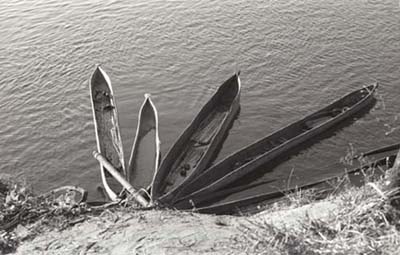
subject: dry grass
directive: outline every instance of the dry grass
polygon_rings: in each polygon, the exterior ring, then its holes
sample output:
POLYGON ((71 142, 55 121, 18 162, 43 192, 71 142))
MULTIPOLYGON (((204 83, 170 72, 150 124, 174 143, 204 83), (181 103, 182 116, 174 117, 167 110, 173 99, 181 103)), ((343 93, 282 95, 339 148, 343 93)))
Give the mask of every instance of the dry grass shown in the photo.
MULTIPOLYGON (((334 188, 334 193, 324 199, 339 204, 339 210, 336 216, 323 220, 304 220, 301 228, 291 229, 284 229, 275 227, 269 224, 248 220, 248 224, 241 226, 242 235, 232 240, 227 246, 227 253, 234 254, 355 254, 400 254, 400 211, 391 206, 388 196, 388 192, 383 192, 384 180, 370 182, 370 176, 366 176, 366 183, 374 183, 358 188, 348 186, 345 178, 338 181, 340 188, 334 188)), ((41 230, 57 228, 61 230, 84 220, 88 214, 93 215, 94 209, 83 204, 79 205, 66 205, 50 199, 43 200, 32 194, 24 185, 0 181, 0 254, 13 252, 21 240, 30 238, 34 236, 21 236, 18 232, 17 226, 26 226, 35 222, 35 230, 30 229, 30 233, 40 234, 41 230)), ((320 194, 310 190, 304 190, 287 195, 286 198, 265 209, 270 212, 296 208, 306 204, 313 203, 320 194)), ((122 212, 131 213, 135 204, 127 202, 113 209, 122 212)), ((186 215, 177 212, 179 219, 186 215)), ((224 225, 218 221, 216 225, 224 225)))
POLYGON ((28 232, 37 234, 46 229, 57 229, 61 230, 82 221, 86 213, 91 211, 84 205, 70 204, 53 197, 47 197, 35 196, 25 183, 19 183, 14 180, 0 180, 0 254, 5 254, 14 251, 21 239, 33 238, 33 236, 21 234, 16 230, 18 226, 30 225, 34 224, 33 228, 28 232))
POLYGON ((145 210, 138 205, 133 199, 128 198, 120 203, 111 202, 111 203, 99 206, 90 206, 85 203, 78 204, 68 200, 63 197, 36 195, 29 189, 27 184, 19 182, 13 179, 8 178, 6 179, 0 179, 0 254, 7 254, 15 251, 21 241, 30 240, 46 231, 56 230, 61 231, 74 225, 82 222, 91 217, 102 216, 108 213, 112 217, 117 217, 115 212, 130 213, 140 210, 145 210))
MULTIPOLYGON (((348 178, 344 177, 335 181, 329 191, 329 195, 325 193, 322 197, 339 205, 339 211, 336 216, 324 221, 311 219, 303 222, 301 229, 279 229, 268 223, 260 224, 259 220, 253 222, 249 220, 249 224, 242 229, 244 240, 240 243, 249 243, 247 254, 400 254, 400 211, 392 206, 388 198, 393 191, 385 191, 385 179, 376 179, 373 171, 381 171, 377 169, 371 169, 367 173, 363 172, 366 185, 359 188, 352 187, 348 178)), ((296 208, 306 204, 313 203, 317 199, 321 198, 321 192, 315 192, 311 190, 301 190, 289 194, 282 200, 265 210, 270 211, 278 211, 290 208, 296 208)), ((348 159, 353 159, 354 151, 350 148, 348 159)))
MULTIPOLYGON (((342 192, 326 199, 340 203, 340 210, 336 217, 332 218, 327 221, 322 221, 310 220, 302 223, 302 229, 278 229, 268 224, 261 224, 254 222, 251 228, 243 229, 245 242, 252 244, 248 252, 250 254, 399 254, 400 250, 399 246, 400 242, 400 212, 391 206, 388 200, 383 199, 381 192, 377 192, 376 188, 380 189, 383 184, 383 180, 375 184, 375 189, 371 185, 367 185, 360 188, 348 188, 342 192)), ((303 204, 301 194, 295 194, 287 200, 297 204, 303 204)), ((310 202, 310 195, 306 194, 304 203, 310 202)))

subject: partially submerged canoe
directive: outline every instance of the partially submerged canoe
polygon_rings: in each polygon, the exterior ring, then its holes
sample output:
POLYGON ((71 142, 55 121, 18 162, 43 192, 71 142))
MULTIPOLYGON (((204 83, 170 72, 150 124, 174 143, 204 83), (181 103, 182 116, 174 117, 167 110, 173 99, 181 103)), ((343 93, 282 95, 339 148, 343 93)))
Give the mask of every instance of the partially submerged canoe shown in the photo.
POLYGON ((246 187, 237 187, 230 189, 222 190, 212 195, 210 194, 208 199, 202 200, 203 202, 194 200, 189 203, 182 201, 175 206, 182 209, 189 209, 194 203, 196 206, 195 211, 204 213, 223 214, 227 213, 238 212, 242 208, 262 202, 268 201, 272 202, 290 193, 311 188, 315 190, 315 195, 319 198, 325 197, 333 192, 340 190, 342 186, 349 182, 343 182, 344 178, 347 178, 351 185, 362 186, 365 180, 364 174, 370 175, 376 178, 384 174, 386 170, 390 169, 393 165, 396 159, 397 154, 400 148, 400 143, 384 147, 361 154, 357 159, 355 163, 360 165, 350 170, 346 170, 341 174, 337 174, 331 177, 325 178, 321 180, 279 191, 261 193, 254 195, 249 195, 246 197, 235 196, 235 192, 246 192, 246 187))
POLYGON ((160 167, 157 172, 151 190, 152 200, 164 204, 169 204, 179 192, 182 187, 208 167, 222 143, 225 136, 239 110, 240 90, 240 83, 239 74, 235 74, 222 84, 209 101, 205 104, 197 115, 180 136, 170 149, 161 163, 160 167))
POLYGON ((160 152, 160 143, 158 131, 158 115, 157 110, 152 101, 149 94, 145 94, 145 99, 139 111, 138 123, 135 137, 127 171, 128 173, 128 181, 134 188, 147 190, 149 189, 154 178, 154 176, 159 166, 160 152))
MULTIPOLYGON (((92 105, 95 130, 97 145, 97 150, 124 176, 126 176, 124 157, 119 125, 117 108, 112 88, 110 79, 103 69, 99 66, 97 66, 90 80, 90 94, 92 105)), ((108 174, 106 169, 100 164, 101 179, 105 190, 110 199, 114 201, 117 200, 120 193, 123 189, 121 185, 112 177, 108 174)))
POLYGON ((57 188, 43 194, 38 197, 42 199, 69 206, 79 205, 81 203, 86 201, 87 197, 87 191, 80 187, 76 186, 64 186, 57 188))
POLYGON ((332 127, 345 119, 350 117, 375 101, 373 95, 379 84, 375 84, 352 92, 337 100, 326 107, 298 121, 293 123, 270 135, 232 154, 213 166, 209 168, 200 175, 192 180, 188 185, 181 189, 180 200, 204 201, 202 197, 206 198, 218 190, 228 187, 228 185, 259 168, 266 165, 287 151, 332 127))

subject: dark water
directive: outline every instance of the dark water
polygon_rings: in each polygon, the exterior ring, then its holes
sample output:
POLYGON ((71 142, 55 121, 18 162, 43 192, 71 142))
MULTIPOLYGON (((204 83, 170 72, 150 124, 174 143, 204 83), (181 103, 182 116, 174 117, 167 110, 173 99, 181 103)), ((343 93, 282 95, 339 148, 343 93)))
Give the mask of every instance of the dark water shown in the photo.
POLYGON ((364 85, 379 81, 379 103, 368 114, 329 138, 315 144, 272 171, 274 178, 285 179, 291 174, 293 180, 316 178, 341 169, 326 168, 345 154, 350 145, 357 150, 362 151, 398 141, 400 137, 400 89, 400 9, 398 1, 365 0, 313 1, 241 1, 91 1, 19 1, 5 0, 0 2, 0 97, 0 131, 1 159, 0 172, 26 179, 39 192, 62 185, 80 185, 88 190, 92 197, 97 197, 96 186, 100 184, 99 166, 90 153, 96 148, 89 97, 88 80, 96 64, 101 64, 111 78, 117 98, 126 158, 129 156, 137 121, 137 115, 144 93, 151 93, 159 110, 160 132, 163 154, 218 86, 237 70, 241 70, 242 89, 241 111, 220 154, 220 158, 252 142, 325 105, 338 97, 364 85))

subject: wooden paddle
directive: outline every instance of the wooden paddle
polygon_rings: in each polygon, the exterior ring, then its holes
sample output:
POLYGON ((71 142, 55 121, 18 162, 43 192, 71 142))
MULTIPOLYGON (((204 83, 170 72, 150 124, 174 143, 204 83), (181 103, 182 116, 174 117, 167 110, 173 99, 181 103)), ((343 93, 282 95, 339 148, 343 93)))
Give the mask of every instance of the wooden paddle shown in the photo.
POLYGON ((139 193, 119 172, 110 164, 106 158, 102 156, 99 152, 94 151, 93 154, 94 158, 99 161, 106 170, 124 187, 133 197, 139 204, 145 207, 149 206, 149 202, 142 196, 139 193))

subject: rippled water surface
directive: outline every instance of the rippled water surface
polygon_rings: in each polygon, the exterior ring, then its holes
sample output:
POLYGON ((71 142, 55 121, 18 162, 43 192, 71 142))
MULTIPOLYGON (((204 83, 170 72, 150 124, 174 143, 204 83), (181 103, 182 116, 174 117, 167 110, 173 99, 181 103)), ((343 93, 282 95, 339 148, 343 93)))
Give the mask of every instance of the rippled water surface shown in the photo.
POLYGON ((159 112, 163 155, 181 132, 219 85, 237 70, 241 69, 242 91, 240 115, 232 128, 218 159, 292 122, 355 89, 378 81, 380 85, 377 104, 369 113, 325 139, 303 150, 290 160, 273 169, 266 169, 272 179, 285 179, 291 174, 293 180, 311 180, 341 170, 327 167, 345 155, 351 143, 357 151, 363 151, 400 140, 400 62, 400 9, 398 1, 361 0, 317 1, 289 1, 285 0, 263 1, 103 1, 84 0, 76 1, 29 1, 5 0, 0 2, 0 74, 1 88, 0 115, 1 173, 10 174, 27 180, 39 192, 62 185, 80 185, 88 190, 93 199, 98 198, 96 187, 100 185, 99 166, 90 153, 96 148, 88 85, 89 78, 96 64, 101 64, 111 78, 118 103, 125 155, 129 157, 135 131, 138 111, 146 93, 151 93, 159 112))

